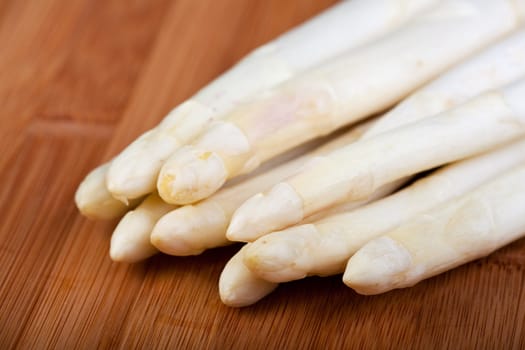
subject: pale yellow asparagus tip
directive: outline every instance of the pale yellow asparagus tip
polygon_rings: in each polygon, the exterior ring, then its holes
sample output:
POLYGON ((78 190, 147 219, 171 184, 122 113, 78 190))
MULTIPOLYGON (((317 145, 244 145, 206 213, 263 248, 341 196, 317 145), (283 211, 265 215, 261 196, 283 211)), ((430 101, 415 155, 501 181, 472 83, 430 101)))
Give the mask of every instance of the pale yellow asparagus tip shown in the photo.
POLYGON ((219 283, 219 292, 222 302, 226 305, 233 307, 241 307, 250 305, 255 303, 273 291, 279 284, 266 281, 253 274, 243 263, 243 256, 246 246, 245 246, 229 260, 220 276, 219 283))
POLYGON ((366 295, 377 294, 377 290, 390 290, 397 282, 397 275, 400 279, 404 279, 404 273, 411 265, 411 255, 404 247, 394 240, 386 236, 383 236, 368 243, 355 253, 350 259, 343 277, 343 282, 357 292, 366 295))
POLYGON ((183 207, 165 215, 158 221, 153 230, 150 237, 150 243, 160 251, 170 255, 183 256, 196 255, 200 254, 204 250, 194 248, 188 241, 185 237, 187 233, 191 233, 192 229, 191 228, 192 224, 183 219, 179 219, 179 217, 188 217, 184 212, 186 207, 183 207))
POLYGON ((288 276, 293 275, 296 280, 307 276, 306 272, 297 270, 297 259, 310 254, 304 252, 311 246, 310 237, 318 235, 315 226, 311 224, 297 226, 286 229, 286 234, 282 231, 278 231, 262 237, 254 242, 249 244, 246 249, 243 262, 253 273, 266 280, 278 283, 289 280, 288 276))
POLYGON ((160 196, 168 203, 184 205, 206 198, 215 192, 223 185, 227 178, 228 174, 221 158, 213 152, 202 151, 192 146, 185 146, 178 150, 165 164, 162 168, 158 179, 157 186, 160 196))
POLYGON ((226 245, 230 243, 223 234, 226 230, 228 221, 222 208, 211 201, 202 202, 195 206, 190 205, 179 208, 163 216, 156 224, 151 235, 151 243, 164 253, 172 255, 181 256, 197 255, 210 248, 226 245))
POLYGON ((110 250, 110 256, 113 261, 121 262, 134 263, 145 259, 157 253, 157 249, 150 244, 149 235, 154 224, 151 219, 146 213, 139 211, 131 211, 124 216, 114 231, 111 239, 110 250))
POLYGON ((176 208, 175 206, 163 202, 157 194, 153 193, 146 198, 136 209, 127 213, 118 224, 112 235, 110 249, 110 257, 115 261, 119 261, 133 263, 147 258, 159 252, 150 242, 150 236, 155 225, 162 216, 176 208))
POLYGON ((272 190, 266 194, 260 193, 252 197, 242 204, 235 212, 227 231, 227 239, 234 241, 242 241, 249 242, 255 240, 265 233, 275 231, 276 229, 286 227, 303 219, 303 205, 302 200, 291 186, 285 183, 280 183, 272 188, 272 190))
MULTIPOLYGON (((90 172, 79 186, 75 194, 75 202, 80 212, 87 217, 94 219, 111 219, 116 218, 125 214, 129 207, 113 197, 106 187, 105 181, 105 177, 109 167, 109 163, 106 163, 90 172)), ((134 201, 129 206, 136 204, 134 201)))
POLYGON ((154 129, 145 133, 132 143, 112 161, 106 176, 106 185, 109 191, 116 198, 125 203, 130 199, 137 198, 154 191, 155 189, 155 181, 163 159, 157 159, 151 155, 159 153, 158 149, 163 147, 171 149, 175 147, 173 138, 165 137, 162 143, 155 142, 158 132, 154 129))
MULTIPOLYGON (((124 205, 129 205, 130 202, 137 198, 148 193, 137 192, 133 191, 134 187, 138 186, 151 188, 151 192, 155 190, 155 180, 148 180, 144 183, 144 179, 148 179, 148 176, 144 175, 139 175, 135 176, 129 175, 125 177, 120 175, 126 174, 126 171, 120 172, 111 174, 111 180, 106 177, 106 186, 112 197, 120 202, 124 205)), ((123 168, 130 168, 130 163, 124 163, 123 168)), ((150 179, 155 179, 153 175, 150 179)))

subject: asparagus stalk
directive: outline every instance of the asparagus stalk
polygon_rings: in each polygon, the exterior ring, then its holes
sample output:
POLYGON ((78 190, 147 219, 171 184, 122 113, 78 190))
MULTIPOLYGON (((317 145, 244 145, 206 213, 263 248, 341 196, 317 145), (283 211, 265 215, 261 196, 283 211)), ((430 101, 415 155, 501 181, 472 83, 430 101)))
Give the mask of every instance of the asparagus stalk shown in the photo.
POLYGON ((378 36, 395 28, 422 9, 437 1, 433 0, 354 0, 338 4, 320 15, 256 50, 231 69, 174 110, 155 128, 147 132, 130 145, 114 159, 107 175, 107 186, 112 194, 123 201, 141 196, 154 190, 158 173, 162 164, 171 153, 194 138, 210 120, 221 118, 242 100, 252 95, 276 85, 313 66, 348 49, 356 47, 378 36))
POLYGON ((382 185, 410 175, 483 152, 518 138, 525 133, 525 79, 481 95, 454 109, 346 146, 329 154, 325 158, 318 157, 317 162, 286 181, 276 185, 266 195, 260 194, 249 199, 235 213, 228 231, 228 236, 238 240, 243 240, 248 222, 261 234, 273 231, 294 223, 309 215, 340 202, 359 200, 365 198, 382 185), (276 207, 283 209, 278 212, 271 210, 276 207), (296 203, 296 205, 282 205, 282 203, 296 203), (275 222, 281 227, 276 227, 275 222))
POLYGON ((333 140, 310 152, 256 176, 250 178, 233 186, 222 189, 210 197, 196 204, 183 206, 164 215, 156 224, 151 235, 151 243, 164 253, 181 256, 192 255, 197 255, 208 249, 233 243, 226 238, 226 230, 234 211, 248 198, 254 194, 270 187, 274 184, 297 172, 302 166, 317 155, 324 154, 356 140, 369 128, 371 123, 365 123, 354 128, 333 140))
POLYGON ((347 260, 360 248, 369 241, 395 228, 422 213, 465 194, 485 183, 525 162, 525 138, 512 144, 479 156, 450 165, 414 183, 410 186, 388 197, 378 200, 356 210, 333 216, 308 224, 293 227, 266 235, 253 242, 244 253, 244 261, 247 267, 263 279, 274 282, 284 282, 303 278, 309 275, 331 275, 343 272, 347 260))
POLYGON ((132 263, 140 261, 149 257, 159 252, 150 242, 150 234, 155 224, 158 220, 163 215, 175 209, 175 206, 165 203, 156 193, 152 193, 134 210, 127 213, 121 220, 112 234, 110 248, 110 258, 115 261, 132 263))
POLYGON ((349 260, 343 279, 346 284, 361 294, 378 294, 397 288, 409 287, 423 280, 475 259, 485 256, 497 249, 523 236, 525 232, 525 166, 521 166, 455 201, 450 202, 440 208, 429 212, 385 235, 375 239, 366 244, 349 260))
POLYGON ((509 1, 497 1, 453 0, 440 2, 437 6, 390 35, 357 50, 350 51, 336 59, 264 93, 258 98, 241 105, 230 113, 225 120, 212 122, 192 145, 181 148, 170 157, 163 166, 159 175, 157 187, 162 198, 169 203, 188 204, 205 198, 220 188, 227 179, 253 170, 261 163, 286 150, 306 141, 385 109, 401 99, 418 87, 475 51, 514 29, 519 21, 519 14, 509 1))

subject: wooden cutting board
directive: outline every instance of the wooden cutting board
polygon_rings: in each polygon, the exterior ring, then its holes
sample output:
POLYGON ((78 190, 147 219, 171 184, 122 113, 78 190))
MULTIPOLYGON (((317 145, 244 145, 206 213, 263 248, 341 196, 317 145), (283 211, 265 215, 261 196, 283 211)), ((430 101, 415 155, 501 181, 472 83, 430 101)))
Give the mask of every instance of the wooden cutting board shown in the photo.
POLYGON ((49 0, 0 2, 0 259, 0 348, 117 348, 150 347, 227 349, 232 348, 408 348, 525 349, 525 239, 488 257, 407 289, 373 297, 362 297, 344 286, 339 277, 313 278, 284 285, 252 308, 234 309, 221 305, 216 284, 223 265, 239 246, 213 250, 199 257, 185 258, 158 256, 137 265, 114 263, 108 257, 109 239, 116 222, 92 222, 80 216, 72 203, 75 188, 89 169, 108 159, 140 133, 156 124, 167 112, 252 49, 329 6, 333 0, 104 0, 49 0))

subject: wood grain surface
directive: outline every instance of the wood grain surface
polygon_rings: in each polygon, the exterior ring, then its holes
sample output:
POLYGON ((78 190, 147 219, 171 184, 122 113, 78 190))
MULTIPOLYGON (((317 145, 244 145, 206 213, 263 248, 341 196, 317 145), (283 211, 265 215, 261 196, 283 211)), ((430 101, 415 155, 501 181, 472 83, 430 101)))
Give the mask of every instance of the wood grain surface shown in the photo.
POLYGON ((109 238, 116 222, 92 222, 79 215, 72 200, 77 185, 89 170, 111 156, 147 128, 154 126, 169 109, 189 96, 252 49, 329 6, 334 0, 42 0, 34 1, 0 0, 0 348, 38 349, 149 348, 197 349, 272 348, 291 349, 314 348, 525 349, 525 240, 521 240, 488 257, 422 283, 413 288, 371 297, 360 296, 344 286, 339 277, 313 278, 284 285, 257 305, 239 310, 221 305, 217 284, 221 268, 239 246, 217 249, 193 258, 158 256, 136 265, 114 263, 108 258, 109 238))

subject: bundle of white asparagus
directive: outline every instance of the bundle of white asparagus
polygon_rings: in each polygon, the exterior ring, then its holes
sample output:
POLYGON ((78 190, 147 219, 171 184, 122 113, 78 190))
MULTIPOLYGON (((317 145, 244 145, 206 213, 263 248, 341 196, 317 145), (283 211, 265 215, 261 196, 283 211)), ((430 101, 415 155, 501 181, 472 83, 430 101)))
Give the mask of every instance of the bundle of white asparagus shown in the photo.
POLYGON ((339 4, 262 47, 172 111, 158 126, 142 135, 109 162, 92 171, 80 185, 75 198, 79 210, 90 218, 107 219, 123 216, 111 237, 110 257, 116 261, 137 262, 160 252, 181 256, 192 255, 237 241, 249 242, 227 263, 219 280, 219 294, 225 305, 248 306, 270 293, 279 283, 316 275, 323 276, 344 273, 343 282, 362 294, 373 294, 407 286, 487 254, 525 234, 525 28, 520 28, 525 14, 525 0, 350 0, 339 4), (367 122, 360 122, 382 111, 382 115, 367 122))

